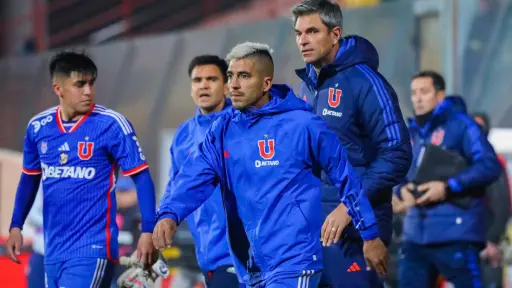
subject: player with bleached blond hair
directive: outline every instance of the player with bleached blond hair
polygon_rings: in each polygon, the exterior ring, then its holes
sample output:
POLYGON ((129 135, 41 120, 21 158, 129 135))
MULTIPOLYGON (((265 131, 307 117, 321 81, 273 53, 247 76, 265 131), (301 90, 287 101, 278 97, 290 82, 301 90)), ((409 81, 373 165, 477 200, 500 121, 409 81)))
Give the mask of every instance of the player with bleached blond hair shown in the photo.
POLYGON ((317 287, 322 269, 322 248, 319 236, 322 224, 320 175, 322 169, 328 174, 339 191, 340 200, 346 205, 354 223, 365 240, 377 239, 378 233, 374 213, 363 191, 361 182, 346 159, 346 153, 337 137, 320 118, 310 112, 312 106, 297 98, 289 86, 273 84, 274 66, 269 45, 254 43, 243 43, 233 48, 227 59, 229 63, 227 74, 233 109, 219 117, 209 129, 203 142, 191 153, 172 182, 172 186, 165 194, 157 214, 158 220, 153 236, 154 245, 161 250, 170 245, 178 225, 209 198, 219 184, 221 190, 226 218, 230 252, 239 281, 251 287, 317 287))

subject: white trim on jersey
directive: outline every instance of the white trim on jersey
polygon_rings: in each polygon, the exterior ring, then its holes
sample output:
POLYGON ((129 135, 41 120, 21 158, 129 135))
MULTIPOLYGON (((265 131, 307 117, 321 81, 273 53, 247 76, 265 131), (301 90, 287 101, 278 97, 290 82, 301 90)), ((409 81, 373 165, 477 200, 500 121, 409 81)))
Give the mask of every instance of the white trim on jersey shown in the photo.
MULTIPOLYGON (((297 288, 309 288, 309 283, 312 276, 315 272, 314 270, 304 270, 300 276, 299 276, 297 288)), ((313 286, 312 288, 314 288, 313 286)))
POLYGON ((56 106, 51 108, 50 108, 42 112, 41 112, 33 117, 29 120, 29 126, 34 120, 44 116, 46 116, 53 113, 57 110, 58 106, 56 106))
POLYGON ((101 283, 103 279, 107 264, 108 259, 97 259, 96 269, 95 270, 92 283, 91 284, 90 288, 93 288, 100 287, 101 283))
POLYGON ((133 133, 133 130, 127 119, 122 115, 121 114, 110 109, 108 109, 102 106, 98 105, 94 107, 93 112, 94 113, 110 116, 117 120, 118 124, 120 125, 122 129, 124 134, 127 135, 133 133))

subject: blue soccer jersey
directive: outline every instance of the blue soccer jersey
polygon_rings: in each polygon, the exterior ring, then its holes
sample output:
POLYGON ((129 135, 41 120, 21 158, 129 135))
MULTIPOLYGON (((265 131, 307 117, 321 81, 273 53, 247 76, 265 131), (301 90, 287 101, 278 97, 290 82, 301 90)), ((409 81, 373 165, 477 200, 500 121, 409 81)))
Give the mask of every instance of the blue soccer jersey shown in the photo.
POLYGON ((118 228, 115 221, 116 206, 115 189, 116 175, 119 167, 123 169, 123 174, 129 176, 146 169, 148 165, 131 123, 122 115, 112 110, 96 105, 76 123, 62 123, 59 106, 49 109, 32 118, 27 128, 24 144, 23 172, 32 175, 42 173, 42 181, 44 194, 43 209, 45 241, 45 263, 50 264, 74 258, 105 258, 116 262, 118 258, 118 228))

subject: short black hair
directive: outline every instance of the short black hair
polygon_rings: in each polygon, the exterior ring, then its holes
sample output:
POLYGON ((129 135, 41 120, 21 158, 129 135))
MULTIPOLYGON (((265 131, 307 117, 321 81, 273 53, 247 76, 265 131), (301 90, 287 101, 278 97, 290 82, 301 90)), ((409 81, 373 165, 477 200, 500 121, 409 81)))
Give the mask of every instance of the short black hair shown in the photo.
POLYGON ((57 75, 61 75, 65 76, 70 77, 73 72, 86 75, 89 75, 96 79, 97 75, 97 67, 92 59, 84 52, 66 51, 55 54, 52 58, 50 62, 49 67, 50 74, 52 78, 57 75))
POLYGON ((477 118, 477 117, 482 119, 484 123, 483 122, 483 126, 484 130, 489 131, 491 125, 489 115, 483 112, 475 112, 474 114, 473 112, 472 118, 477 118))
POLYGON ((225 60, 215 55, 201 55, 192 59, 189 65, 188 70, 189 78, 194 68, 198 66, 209 65, 213 65, 217 66, 221 73, 223 77, 224 83, 227 83, 228 80, 227 75, 228 65, 225 60))
POLYGON ((426 70, 418 73, 412 77, 412 80, 423 77, 428 77, 432 79, 434 88, 438 91, 445 91, 446 87, 444 78, 437 72, 430 70, 426 70))

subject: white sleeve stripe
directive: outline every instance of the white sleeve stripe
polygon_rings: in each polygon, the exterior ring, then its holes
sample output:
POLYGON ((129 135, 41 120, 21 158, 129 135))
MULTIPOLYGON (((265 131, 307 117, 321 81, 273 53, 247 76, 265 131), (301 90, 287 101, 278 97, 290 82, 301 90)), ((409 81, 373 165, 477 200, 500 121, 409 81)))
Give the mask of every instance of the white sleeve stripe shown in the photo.
POLYGON ((38 114, 30 119, 29 124, 35 120, 36 119, 41 117, 46 116, 55 112, 57 108, 58 107, 55 107, 48 109, 38 114))
POLYGON ((124 116, 120 113, 118 113, 118 112, 100 105, 95 106, 95 108, 97 108, 106 112, 108 112, 112 113, 116 115, 124 122, 127 127, 130 127, 129 123, 125 116, 124 116))
POLYGON ((100 114, 109 116, 115 118, 118 123, 123 131, 124 134, 127 135, 129 134, 129 131, 127 129, 118 117, 110 113, 106 112, 96 112, 100 114))
POLYGON ((125 117, 119 113, 112 110, 107 110, 108 112, 113 114, 119 117, 119 119, 121 119, 122 123, 123 121, 126 128, 127 126, 127 130, 129 131, 129 133, 133 132, 131 128, 131 126, 126 118, 127 117, 125 117))
POLYGON ((95 110, 93 112, 109 116, 115 119, 121 127, 123 131, 124 134, 127 135, 134 131, 130 128, 130 126, 126 124, 127 123, 123 121, 122 118, 118 117, 121 115, 117 115, 108 111, 95 110))
POLYGON ((128 132, 127 134, 129 134, 133 132, 131 126, 127 120, 124 116, 116 112, 111 110, 107 110, 108 113, 110 113, 118 118, 124 126, 128 132))
POLYGON ((108 109, 103 109, 101 108, 97 109, 96 108, 92 111, 100 114, 107 115, 111 116, 116 119, 123 129, 123 131, 126 135, 132 133, 133 131, 127 119, 122 115, 112 110, 108 109))

